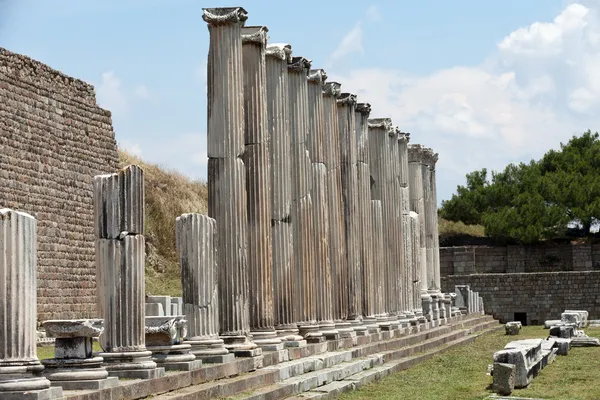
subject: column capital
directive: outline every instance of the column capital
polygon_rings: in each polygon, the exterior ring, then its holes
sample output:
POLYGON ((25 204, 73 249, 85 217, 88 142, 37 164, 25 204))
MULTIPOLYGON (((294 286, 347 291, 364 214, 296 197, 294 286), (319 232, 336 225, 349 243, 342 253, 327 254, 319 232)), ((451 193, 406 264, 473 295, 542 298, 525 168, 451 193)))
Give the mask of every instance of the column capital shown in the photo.
POLYGON ((337 104, 340 106, 349 105, 347 106, 356 105, 357 103, 357 97, 355 94, 349 93, 341 93, 337 100, 337 104))
POLYGON ((419 144, 410 144, 408 147, 408 156, 409 162, 416 163, 423 163, 424 151, 425 149, 423 145, 419 144))
POLYGON ((408 144, 409 140, 410 133, 406 132, 402 132, 400 128, 398 127, 395 128, 398 135, 398 141, 404 141, 408 144))
POLYGON ((424 148, 423 153, 422 159, 422 163, 428 166, 432 169, 435 169, 435 164, 437 163, 438 159, 438 153, 434 153, 434 151, 430 148, 424 148))
POLYGON ((246 26, 241 28, 242 39, 242 43, 254 43, 265 47, 269 38, 267 34, 268 30, 267 26, 246 26))
POLYGON ((332 97, 336 98, 340 96, 341 90, 341 84, 337 82, 328 82, 324 84, 323 90, 323 94, 326 96, 332 97))
POLYGON ((306 72, 310 69, 312 61, 301 56, 296 56, 298 57, 293 57, 291 58, 291 62, 288 63, 288 71, 293 72, 306 72))
POLYGON ((292 47, 290 44, 282 43, 273 44, 269 45, 266 49, 266 56, 274 57, 286 62, 290 63, 292 59, 292 47))
POLYGON ((222 7, 218 8, 203 8, 203 20, 210 25, 224 25, 242 22, 246 21, 248 17, 247 11, 241 7, 222 7))
POLYGON ((314 83, 321 84, 319 85, 324 85, 327 78, 327 75, 324 69, 311 69, 308 74, 308 81, 314 83))
POLYGON ((368 127, 377 129, 378 128, 382 128, 388 131, 393 128, 392 127, 392 123, 391 118, 377 118, 373 119, 369 119, 368 122, 368 127))
POLYGON ((371 109, 371 105, 368 103, 357 103, 355 111, 358 113, 360 113, 364 116, 368 117, 370 115, 371 109))

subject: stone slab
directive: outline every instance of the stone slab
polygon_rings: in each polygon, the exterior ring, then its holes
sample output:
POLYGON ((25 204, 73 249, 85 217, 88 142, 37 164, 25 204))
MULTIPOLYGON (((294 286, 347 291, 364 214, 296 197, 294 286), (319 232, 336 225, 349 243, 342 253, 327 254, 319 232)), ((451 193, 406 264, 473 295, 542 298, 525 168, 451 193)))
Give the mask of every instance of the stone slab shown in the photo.
POLYGON ((109 376, 114 377, 129 379, 150 379, 157 378, 161 377, 165 375, 165 369, 161 367, 150 369, 128 370, 109 370, 109 376))
POLYGON ((229 354, 216 355, 198 356, 195 357, 200 360, 205 364, 213 364, 228 363, 234 361, 235 357, 235 355, 231 353, 227 353, 229 354))
POLYGON ((115 387, 119 385, 119 377, 109 377, 105 379, 93 380, 84 380, 62 381, 51 381, 51 385, 54 386, 62 387, 63 390, 75 391, 82 390, 98 390, 115 387))
POLYGON ((193 371, 202 368, 202 360, 197 359, 192 361, 182 362, 166 362, 160 363, 160 366, 164 368, 167 371, 193 371))
POLYGON ((22 392, 23 391, 13 392, 0 392, 0 398, 3 400, 60 400, 64 399, 63 394, 63 389, 60 387, 50 387, 50 388, 42 390, 22 392))
POLYGON ((513 391, 515 387, 515 365, 511 364, 499 363, 494 363, 493 372, 493 390, 497 393, 501 395, 510 395, 513 391))

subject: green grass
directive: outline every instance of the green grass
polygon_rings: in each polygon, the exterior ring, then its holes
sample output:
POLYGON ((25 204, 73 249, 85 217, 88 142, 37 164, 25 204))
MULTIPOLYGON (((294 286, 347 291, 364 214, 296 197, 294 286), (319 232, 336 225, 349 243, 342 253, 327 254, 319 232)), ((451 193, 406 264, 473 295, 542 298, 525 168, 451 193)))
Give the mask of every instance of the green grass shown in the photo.
MULTIPOLYGON (((43 345, 45 346, 41 346, 37 347, 37 355, 39 360, 45 359, 54 358, 55 353, 55 349, 54 345, 43 345)), ((93 346, 93 351, 99 352, 102 351, 102 350, 99 343, 94 341, 93 346)))
MULTIPOLYGON (((545 338, 549 332, 540 326, 523 327, 519 336, 505 336, 503 330, 480 337, 473 343, 450 350, 414 367, 385 378, 364 387, 360 390, 347 393, 338 398, 342 400, 389 400, 387 399, 420 400, 482 399, 493 393, 491 389, 492 377, 486 375, 488 364, 493 364, 493 353, 501 349, 510 341, 529 338, 545 338)), ((582 400, 600 399, 600 347, 571 348, 568 356, 558 356, 555 362, 544 368, 541 372, 526 389, 515 389, 513 396, 549 399, 582 400)), ((590 328, 585 330, 589 336, 600 336, 600 328, 590 328)))

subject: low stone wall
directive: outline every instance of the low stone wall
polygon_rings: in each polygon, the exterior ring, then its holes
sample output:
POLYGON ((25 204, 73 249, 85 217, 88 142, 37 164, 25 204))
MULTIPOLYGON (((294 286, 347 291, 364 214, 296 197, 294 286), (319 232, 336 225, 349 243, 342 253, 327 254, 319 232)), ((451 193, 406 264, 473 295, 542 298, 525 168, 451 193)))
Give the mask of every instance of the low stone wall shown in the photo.
POLYGON ((575 244, 565 243, 545 243, 534 245, 480 246, 440 247, 440 271, 442 276, 471 274, 500 273, 543 272, 558 271, 577 271, 600 270, 600 243, 575 244))
POLYGON ((526 323, 532 325, 543 324, 544 320, 560 318, 561 313, 566 309, 581 309, 589 311, 590 319, 600 319, 600 271, 584 271, 580 272, 515 273, 506 273, 459 275, 443 277, 441 283, 443 292, 454 291, 455 285, 466 284, 483 297, 486 314, 490 314, 502 322, 506 322, 519 319, 514 313, 526 313, 526 323))

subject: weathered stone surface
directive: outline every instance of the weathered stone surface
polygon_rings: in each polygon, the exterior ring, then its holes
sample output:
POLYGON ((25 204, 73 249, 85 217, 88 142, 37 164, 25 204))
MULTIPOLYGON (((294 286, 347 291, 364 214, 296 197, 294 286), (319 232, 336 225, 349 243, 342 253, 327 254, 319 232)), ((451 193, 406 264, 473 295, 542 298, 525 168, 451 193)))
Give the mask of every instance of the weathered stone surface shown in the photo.
POLYGON ((104 239, 117 239, 123 231, 132 234, 144 234, 144 217, 145 203, 143 170, 138 165, 129 165, 117 173, 95 176, 93 181, 96 229, 96 237, 104 239))
POLYGON ((219 275, 216 250, 217 234, 215 220, 205 215, 199 214, 184 214, 176 219, 176 242, 181 268, 182 291, 183 297, 183 312, 188 319, 186 341, 193 342, 192 352, 200 358, 217 354, 227 354, 228 350, 224 348, 223 342, 219 337, 219 275))
POLYGON ((343 207, 346 250, 348 275, 348 319, 359 325, 362 317, 362 284, 361 241, 360 226, 361 216, 359 208, 359 193, 357 163, 357 156, 358 146, 357 142, 355 109, 356 105, 356 95, 343 92, 337 100, 338 108, 338 121, 340 140, 340 159, 343 207))
POLYGON ((97 106, 94 86, 64 74, 24 55, 16 54, 0 47, 0 120, 2 143, 0 150, 0 207, 26 211, 37 218, 37 278, 38 320, 85 318, 96 314, 96 301, 94 247, 94 211, 91 186, 93 176, 113 171, 118 168, 117 146, 111 122, 111 113, 97 106))
POLYGON ((166 346, 178 344, 182 342, 183 338, 180 338, 178 324, 188 322, 184 320, 180 320, 175 316, 170 316, 162 317, 145 317, 145 338, 147 346, 166 346))
POLYGON ((418 317, 422 317, 423 313, 421 299, 421 289, 420 285, 422 264, 421 266, 420 237, 420 215, 413 211, 410 211, 409 215, 410 219, 412 236, 411 234, 411 250, 412 248, 411 257, 412 255, 411 263, 412 273, 411 271, 412 297, 413 310, 418 317))
POLYGON ((207 149, 209 158, 236 158, 244 152, 244 127, 243 70, 241 29, 247 17, 247 12, 241 7, 230 8, 204 8, 203 20, 208 23, 209 35, 209 47, 207 67, 208 105, 208 114, 207 149))
POLYGON ((386 305, 386 285, 385 278, 384 249, 383 226, 381 200, 371 200, 372 232, 373 246, 373 258, 375 290, 376 308, 376 316, 380 325, 385 324, 387 320, 386 305))
POLYGON ((505 324, 505 331, 506 335, 518 335, 520 331, 522 326, 521 322, 517 321, 513 321, 505 324))
POLYGON ((294 303, 294 286, 296 282, 294 277, 293 240, 293 228, 291 224, 292 184, 292 161, 288 97, 289 91, 287 65, 291 58, 291 45, 273 45, 266 48, 266 65, 267 115, 271 169, 271 220, 274 297, 274 321, 276 330, 282 338, 297 340, 302 339, 297 334, 296 319, 294 303))
POLYGON ((80 320, 53 320, 45 321, 41 324, 49 337, 59 338, 96 337, 100 336, 104 329, 102 319, 82 319, 80 320))
POLYGON ((526 388, 533 378, 538 374, 542 367, 542 344, 543 340, 539 339, 529 339, 510 342, 505 346, 504 350, 494 353, 494 362, 511 364, 515 365, 515 388, 526 388))
POLYGON ((337 100, 340 94, 340 84, 335 82, 328 82, 323 89, 324 127, 324 132, 326 165, 328 177, 328 203, 329 231, 330 261, 331 268, 332 288, 333 315, 336 327, 345 326, 343 322, 348 318, 348 304, 346 300, 348 295, 347 280, 347 265, 345 236, 344 232, 342 186, 340 164, 340 141, 337 100))
POLYGON ((513 391, 515 387, 515 365, 511 364, 501 363, 494 363, 493 370, 493 390, 497 393, 504 396, 510 395, 513 391))
POLYGON ((50 387, 50 382, 44 378, 36 378, 34 374, 43 369, 37 357, 36 350, 36 269, 37 259, 36 248, 37 224, 35 218, 26 213, 5 208, 0 210, 0 274, 1 278, 0 283, 0 399, 4 396, 1 392, 17 391, 42 390, 50 387))
POLYGON ((98 307, 104 320, 105 331, 100 340, 103 349, 107 352, 145 351, 144 333, 145 299, 144 267, 145 251, 145 239, 143 235, 128 235, 121 239, 96 239, 96 249, 98 264, 98 307))

